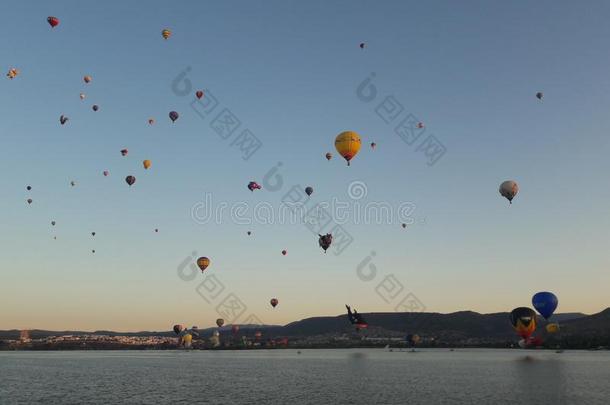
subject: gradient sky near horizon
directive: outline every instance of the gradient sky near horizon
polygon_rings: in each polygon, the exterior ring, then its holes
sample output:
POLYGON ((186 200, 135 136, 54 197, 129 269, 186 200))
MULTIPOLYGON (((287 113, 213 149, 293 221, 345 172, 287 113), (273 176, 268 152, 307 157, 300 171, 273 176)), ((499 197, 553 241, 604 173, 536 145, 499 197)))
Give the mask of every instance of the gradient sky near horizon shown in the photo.
POLYGON ((456 2, 251 0, 235 2, 117 2, 46 1, 16 2, 4 8, 0 49, 2 74, 14 66, 22 72, 15 80, 0 79, 0 191, 0 328, 151 330, 166 330, 176 323, 209 327, 219 317, 216 307, 232 292, 248 307, 235 324, 253 314, 266 324, 282 324, 311 316, 341 314, 347 302, 362 312, 392 312, 402 297, 413 292, 429 311, 450 312, 461 310, 497 312, 531 304, 531 294, 544 289, 558 294, 561 312, 593 313, 608 307, 609 263, 610 84, 609 2, 456 2), (352 218, 343 225, 354 241, 339 255, 322 253, 315 236, 302 224, 282 224, 277 221, 281 198, 294 185, 314 186, 313 202, 348 201, 352 218), (435 134, 448 152, 432 167, 424 154, 404 142, 374 110, 390 94, 405 107, 400 119, 410 112, 427 125, 425 135, 435 134), (272 224, 237 224, 228 214, 204 224, 192 219, 192 208, 205 202, 208 194, 214 207, 246 203, 245 217, 252 217, 256 203, 268 202, 276 214, 272 224), (263 146, 247 161, 238 149, 209 126, 222 108, 228 108, 237 118, 261 140, 263 146), (177 276, 177 269, 193 252, 210 257, 212 264, 206 273, 222 283, 226 289, 208 304, 196 291, 205 276, 186 281, 177 276), (382 202, 396 209, 404 202, 414 203, 413 224, 404 229, 396 218, 388 225, 357 222, 356 206, 382 202), (184 70, 194 89, 208 89, 220 105, 204 120, 189 107, 194 95, 175 94, 171 83, 184 70), (323 154, 334 151, 334 137, 343 130, 356 130, 363 138, 363 149, 348 168, 338 156, 327 162, 323 154), (261 181, 279 161, 282 189, 251 192, 245 188, 249 180, 261 181), (388 303, 375 290, 390 273, 405 287, 388 303), (357 86, 374 71, 378 96, 369 104, 356 97, 357 86), (512 207, 497 193, 500 182, 514 178, 521 187, 512 207), (370 255, 378 274, 370 282, 357 277, 357 267, 370 255), (367 194, 360 200, 351 199, 347 188, 356 181, 363 183, 367 194), (45 20, 51 14, 62 22, 52 30, 45 20), (167 118, 172 109, 182 114, 174 125, 167 118), (123 178, 135 174, 137 183, 129 189, 123 178), (166 42, 160 35, 165 27, 174 33, 166 42), (142 159, 152 159, 152 169, 143 171, 142 159), (71 118, 65 126, 58 124, 61 113, 71 118), (276 309, 268 304, 273 296, 281 302, 276 309), (93 76, 91 84, 83 84, 83 75, 93 76), (545 92, 541 103, 534 94, 545 92))

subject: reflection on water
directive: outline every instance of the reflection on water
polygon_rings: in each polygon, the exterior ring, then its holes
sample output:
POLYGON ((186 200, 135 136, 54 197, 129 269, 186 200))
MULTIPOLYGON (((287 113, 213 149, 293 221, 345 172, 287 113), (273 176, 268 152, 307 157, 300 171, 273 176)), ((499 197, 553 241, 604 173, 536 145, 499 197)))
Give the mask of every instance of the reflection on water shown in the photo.
POLYGON ((538 358, 534 356, 526 356, 513 362, 515 368, 517 387, 520 402, 533 403, 553 403, 558 404, 565 403, 566 394, 565 390, 566 384, 564 370, 564 364, 559 355, 552 353, 558 357, 544 358, 538 358))
POLYGON ((25 404, 38 403, 61 404, 99 404, 136 403, 140 404, 199 403, 236 405, 257 403, 290 404, 491 404, 607 404, 610 397, 610 352, 586 352, 570 351, 560 354, 548 351, 496 350, 418 350, 416 354, 406 351, 391 352, 381 349, 351 349, 343 350, 288 350, 225 351, 93 352, 0 352, 0 404, 25 404))

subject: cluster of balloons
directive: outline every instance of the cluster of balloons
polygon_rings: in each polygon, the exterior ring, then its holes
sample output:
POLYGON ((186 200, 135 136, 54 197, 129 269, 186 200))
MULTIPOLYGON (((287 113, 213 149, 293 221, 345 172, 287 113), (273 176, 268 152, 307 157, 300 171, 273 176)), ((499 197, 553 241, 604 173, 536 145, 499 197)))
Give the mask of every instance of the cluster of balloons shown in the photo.
MULTIPOLYGON (((521 347, 525 347, 535 342, 541 342, 541 339, 532 339, 532 335, 535 331, 537 326, 537 316, 535 311, 528 307, 519 307, 512 310, 509 317, 511 324, 516 332, 522 339, 519 344, 521 347)), ((544 291, 535 294, 532 298, 532 305, 544 319, 548 322, 558 306, 558 299, 556 295, 550 292, 544 291)), ((557 333, 559 330, 559 325, 556 323, 547 323, 546 328, 547 333, 557 333)))

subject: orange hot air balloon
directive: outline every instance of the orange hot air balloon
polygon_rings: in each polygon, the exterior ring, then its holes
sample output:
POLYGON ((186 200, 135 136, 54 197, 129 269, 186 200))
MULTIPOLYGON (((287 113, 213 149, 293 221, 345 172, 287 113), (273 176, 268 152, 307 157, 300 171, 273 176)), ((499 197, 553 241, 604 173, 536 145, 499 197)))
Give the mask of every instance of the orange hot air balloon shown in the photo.
POLYGON ((350 161, 356 156, 360 149, 361 145, 361 139, 359 135, 355 132, 351 131, 344 131, 337 136, 335 140, 335 146, 337 151, 347 162, 348 166, 350 165, 350 161))
POLYGON ((150 168, 152 164, 151 160, 147 160, 149 159, 143 161, 143 166, 145 170, 146 168, 146 170, 150 168))
POLYGON ((197 259, 197 264, 198 266, 201 270, 203 272, 207 269, 210 264, 210 259, 209 259, 206 257, 201 257, 197 259))
POLYGON ((90 83, 92 79, 92 77, 88 75, 87 75, 83 77, 84 82, 86 83, 90 83))
POLYGON ((272 298, 270 301, 271 306, 274 308, 278 305, 279 302, 277 298, 272 298))
POLYGON ((169 29, 163 29, 162 32, 162 37, 166 40, 170 37, 172 33, 171 32, 169 29))
POLYGON ((536 313, 532 309, 525 307, 520 307, 514 309, 510 314, 510 321, 512 325, 515 330, 523 339, 527 340, 536 329, 536 313))

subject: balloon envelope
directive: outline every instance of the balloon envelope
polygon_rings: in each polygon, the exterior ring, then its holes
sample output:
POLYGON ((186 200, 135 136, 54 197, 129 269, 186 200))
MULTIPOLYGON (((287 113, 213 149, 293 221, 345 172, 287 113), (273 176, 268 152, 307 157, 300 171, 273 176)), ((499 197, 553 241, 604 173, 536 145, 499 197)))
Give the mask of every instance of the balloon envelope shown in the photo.
POLYGON ((532 298, 532 304, 537 311, 547 320, 552 316, 558 305, 558 299, 553 293, 549 292, 537 292, 532 298))
POLYGON ((507 180, 500 184, 499 190, 500 194, 504 197, 512 204, 512 201, 517 194, 519 190, 518 184, 515 181, 511 180, 507 180))
POLYGON ((131 175, 125 178, 126 183, 130 186, 132 186, 136 181, 136 180, 135 176, 131 176, 131 175))
POLYGON ((209 266, 210 262, 209 258, 205 257, 201 257, 197 259, 197 264, 201 271, 203 272, 209 266))
POLYGON ((223 326, 225 321, 223 320, 225 319, 219 318, 216 321, 216 323, 218 327, 222 327, 223 326))
POLYGON ((278 304, 279 302, 277 298, 273 298, 270 300, 270 304, 275 308, 278 304))
POLYGON ((524 307, 520 307, 514 309, 510 314, 509 318, 512 325, 516 332, 524 339, 528 339, 535 330, 536 328, 536 315, 535 311, 530 308, 524 307))
POLYGON ((361 141, 360 137, 356 132, 350 131, 344 131, 337 136, 335 140, 335 147, 338 153, 347 161, 348 165, 350 165, 350 161, 354 158, 359 151, 361 146, 361 141))
POLYGON ((172 122, 174 122, 179 118, 179 114, 175 111, 171 111, 169 114, 169 118, 170 118, 172 122))
POLYGON ((47 21, 52 28, 53 28, 60 24, 58 23, 60 22, 58 18, 53 16, 49 16, 47 19, 47 21))

